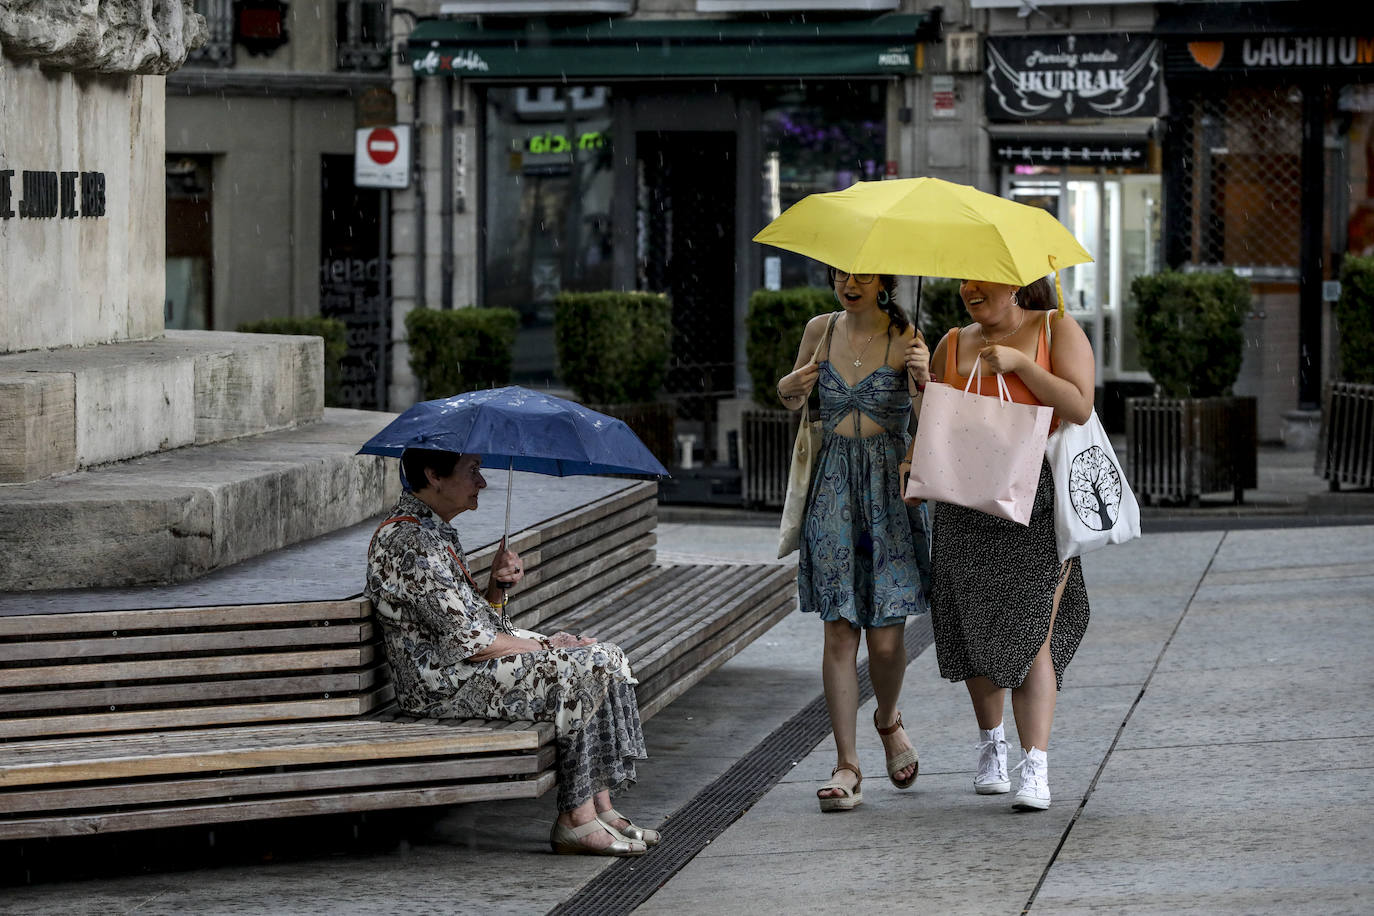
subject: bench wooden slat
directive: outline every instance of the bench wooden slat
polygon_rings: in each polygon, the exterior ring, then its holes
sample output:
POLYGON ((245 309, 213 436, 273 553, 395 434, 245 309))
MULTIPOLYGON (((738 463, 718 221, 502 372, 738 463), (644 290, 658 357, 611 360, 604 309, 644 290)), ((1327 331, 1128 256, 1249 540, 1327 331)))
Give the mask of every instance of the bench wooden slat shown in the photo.
POLYGON ((579 584, 565 588, 560 594, 534 600, 533 607, 522 614, 513 616, 517 625, 529 629, 538 629, 540 622, 559 610, 576 604, 618 582, 636 575, 652 565, 653 557, 651 552, 645 552, 642 545, 630 545, 603 561, 599 560, 587 566, 587 578, 579 584))
POLYGON ((675 649, 699 643, 734 617, 751 611, 754 606, 763 602, 777 588, 770 577, 761 577, 746 586, 736 581, 739 577, 720 577, 712 584, 730 591, 724 592, 713 589, 706 593, 707 599, 717 601, 717 614, 700 614, 691 619, 684 618, 676 626, 666 625, 655 631, 649 631, 648 638, 635 643, 634 656, 638 664, 653 667, 662 657, 670 657, 675 649), (720 596, 730 595, 728 601, 720 596))
POLYGON ((81 814, 0 821, 0 841, 40 837, 89 835, 129 830, 223 823, 255 819, 366 811, 415 806, 451 805, 476 801, 537 797, 553 786, 556 777, 552 771, 546 771, 533 778, 446 786, 246 801, 236 801, 171 808, 95 814, 81 814))
POLYGON ((504 776, 516 777, 536 774, 553 766, 556 752, 551 744, 545 744, 536 751, 528 753, 451 758, 428 758, 419 762, 371 764, 344 768, 298 769, 275 772, 259 772, 201 778, 122 783, 114 787, 107 784, 90 784, 64 788, 0 792, 0 813, 11 814, 184 802, 200 799, 288 793, 373 786, 399 787, 407 784, 465 780, 504 776))
POLYGON ((116 685, 64 690, 46 690, 0 693, 0 714, 71 710, 76 709, 162 705, 177 703, 201 703, 234 699, 299 696, 318 697, 355 692, 371 687, 387 675, 379 659, 373 666, 357 670, 306 674, 284 677, 193 681, 161 684, 116 685))
POLYGON ((693 577, 690 587, 684 589, 680 600, 674 595, 664 596, 625 621, 626 625, 618 631, 626 649, 641 657, 649 655, 661 644, 681 639, 681 634, 699 620, 708 620, 728 613, 730 608, 744 606, 755 591, 750 588, 749 573, 729 567, 719 567, 693 577))
POLYGON ((289 719, 339 718, 362 715, 390 696, 390 689, 387 685, 369 693, 324 699, 274 701, 267 703, 185 707, 162 709, 15 719, 0 719, 0 739, 28 738, 41 736, 193 727, 279 721, 289 719))
POLYGON ((563 588, 584 578, 586 564, 599 557, 613 554, 620 548, 630 544, 642 551, 651 549, 657 537, 653 533, 654 519, 648 518, 639 520, 593 541, 561 554, 550 557, 546 551, 542 553, 543 558, 538 566, 526 566, 527 574, 517 591, 511 594, 510 599, 513 605, 518 597, 527 607, 558 593, 563 588))
POLYGON ((641 686, 648 698, 640 705, 641 719, 646 721, 764 634, 779 621, 795 610, 795 602, 780 595, 772 610, 713 651, 709 656, 684 660, 682 671, 667 669, 641 686))
POLYGON ((0 669, 0 688, 45 686, 50 684, 163 679, 355 667, 370 663, 375 656, 374 648, 368 644, 302 652, 245 653, 194 658, 104 662, 69 665, 0 669))
MULTIPOLYGON (((316 620, 365 620, 371 613, 371 603, 360 597, 339 601, 107 611, 0 616, 0 638, 26 637, 99 632, 180 629, 286 623, 316 620)), ((0 659, 5 656, 0 646, 0 659)))
POLYGON ((109 739, 94 748, 69 740, 58 746, 43 742, 0 748, 0 787, 104 779, 134 778, 155 775, 237 769, 525 750, 538 747, 536 732, 528 730, 434 727, 362 721, 339 724, 331 731, 316 731, 304 736, 289 727, 274 729, 225 729, 167 733, 150 746, 143 734, 123 743, 109 739))
POLYGON ((75 660, 101 657, 175 653, 182 654, 216 652, 238 649, 264 649, 299 646, 346 645, 369 641, 375 632, 371 621, 341 625, 283 628, 266 628, 170 633, 162 634, 17 642, 0 645, 0 666, 10 662, 55 659, 75 660))

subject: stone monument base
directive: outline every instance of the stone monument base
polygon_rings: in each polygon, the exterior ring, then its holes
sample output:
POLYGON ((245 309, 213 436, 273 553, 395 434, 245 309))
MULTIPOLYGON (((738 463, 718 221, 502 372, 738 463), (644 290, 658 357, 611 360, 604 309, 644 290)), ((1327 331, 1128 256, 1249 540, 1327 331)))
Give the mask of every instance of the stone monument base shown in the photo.
POLYGON ((374 412, 328 409, 321 421, 284 431, 162 452, 44 480, 0 488, 0 591, 142 585, 181 582, 259 554, 325 534, 380 514, 395 500, 400 487, 393 461, 354 453, 394 415, 374 412))

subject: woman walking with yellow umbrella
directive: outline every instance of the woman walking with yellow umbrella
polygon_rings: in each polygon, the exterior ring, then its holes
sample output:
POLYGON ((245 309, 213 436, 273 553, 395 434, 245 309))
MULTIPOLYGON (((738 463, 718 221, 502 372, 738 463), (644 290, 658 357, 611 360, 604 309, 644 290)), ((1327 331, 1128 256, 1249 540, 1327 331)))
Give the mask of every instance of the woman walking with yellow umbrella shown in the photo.
MULTIPOLYGON (((963 382, 978 358, 991 376, 1003 373, 1016 401, 1053 406, 1057 421, 1084 422, 1093 407, 1093 358, 1084 332, 1064 311, 1061 291, 1057 321, 1032 305, 1036 282, 1052 271, 1092 259, 1050 214, 960 185, 925 178, 857 184, 843 191, 808 196, 754 238, 851 270, 964 278, 960 295, 976 323, 945 336, 931 360, 923 340, 910 340, 905 357, 914 411, 921 412, 920 393, 934 372, 940 383, 963 382)), ((1028 527, 961 507, 941 503, 934 511, 932 619, 942 675, 966 683, 980 727, 975 791, 983 795, 1010 791, 1002 713, 1009 688, 1024 754, 1014 807, 1027 810, 1048 808, 1047 744, 1057 688, 1088 622, 1087 597, 1077 560, 1059 564, 1053 524, 1053 482, 1045 464, 1028 527)))

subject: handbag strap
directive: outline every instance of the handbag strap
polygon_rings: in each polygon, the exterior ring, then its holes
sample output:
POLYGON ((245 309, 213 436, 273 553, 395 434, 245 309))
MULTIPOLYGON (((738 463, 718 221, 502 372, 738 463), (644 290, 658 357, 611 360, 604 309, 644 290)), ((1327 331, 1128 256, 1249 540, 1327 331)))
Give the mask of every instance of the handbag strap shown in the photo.
MULTIPOLYGON (((812 362, 819 362, 820 352, 831 336, 834 327, 841 312, 837 311, 832 314, 824 332, 813 353, 812 362)), ((801 416, 801 423, 804 427, 809 420, 809 409, 810 395, 804 400, 801 416)))
MULTIPOLYGON (((963 390, 965 395, 969 393, 975 378, 979 378, 979 389, 977 393, 981 396, 981 379, 979 374, 981 355, 977 355, 966 384, 963 390)), ((1009 390, 1002 373, 995 374, 998 391, 999 402, 1010 403, 1012 399, 1009 390)))

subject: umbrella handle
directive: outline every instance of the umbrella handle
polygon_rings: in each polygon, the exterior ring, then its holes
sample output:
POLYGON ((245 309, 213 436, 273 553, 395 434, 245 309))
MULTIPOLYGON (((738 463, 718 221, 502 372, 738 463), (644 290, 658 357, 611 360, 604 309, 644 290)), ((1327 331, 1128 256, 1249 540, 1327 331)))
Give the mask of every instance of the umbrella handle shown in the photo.
MULTIPOLYGON (((498 555, 506 549, 507 545, 510 525, 511 503, 513 476, 513 464, 508 464, 508 474, 507 495, 503 536, 498 549, 498 555)), ((496 580, 496 584, 502 589, 503 593, 507 591, 514 585, 514 581, 506 581, 496 580)))

